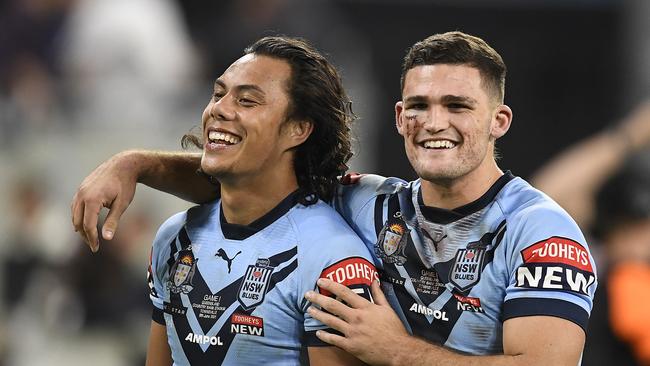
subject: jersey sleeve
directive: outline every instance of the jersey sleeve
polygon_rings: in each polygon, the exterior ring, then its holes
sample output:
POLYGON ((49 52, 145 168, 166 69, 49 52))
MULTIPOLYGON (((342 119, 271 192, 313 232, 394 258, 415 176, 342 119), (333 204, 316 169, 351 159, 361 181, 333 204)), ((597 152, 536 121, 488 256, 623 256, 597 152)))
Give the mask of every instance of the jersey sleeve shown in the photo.
MULTIPOLYGON (((369 252, 363 243, 339 217, 340 223, 339 227, 330 227, 326 236, 320 234, 321 238, 311 243, 308 250, 304 251, 299 258, 301 272, 300 289, 300 297, 310 290, 320 291, 323 295, 334 296, 317 288, 316 281, 320 278, 327 278, 345 285, 361 296, 371 301, 370 285, 374 280, 378 279, 378 275, 369 252)), ((305 338, 302 343, 306 346, 330 346, 318 339, 315 335, 315 331, 328 328, 322 323, 311 317, 307 311, 308 307, 313 305, 302 298, 300 303, 301 311, 304 315, 304 326, 305 338)))
POLYGON ((503 311, 503 321, 511 318, 536 315, 559 317, 574 322, 586 331, 594 294, 597 286, 596 268, 585 239, 575 222, 559 207, 546 206, 527 209, 518 214, 513 225, 509 223, 506 237, 509 247, 508 252, 511 258, 507 259, 509 275, 503 311))
POLYGON ((163 325, 165 324, 163 313, 164 303, 164 283, 168 276, 168 269, 167 258, 170 254, 172 245, 175 245, 176 238, 180 229, 185 222, 186 217, 186 213, 184 212, 175 215, 168 219, 159 229, 153 242, 150 257, 150 261, 147 273, 147 278, 149 289, 149 296, 153 306, 152 320, 163 325))
POLYGON ((398 178, 388 178, 377 175, 368 174, 358 176, 354 179, 349 179, 345 180, 347 184, 340 184, 337 190, 333 205, 336 210, 359 236, 370 249, 373 246, 377 237, 377 233, 376 222, 383 222, 382 218, 384 199, 386 195, 392 194, 407 186, 406 182, 398 178), (375 217, 380 214, 379 218, 375 217))

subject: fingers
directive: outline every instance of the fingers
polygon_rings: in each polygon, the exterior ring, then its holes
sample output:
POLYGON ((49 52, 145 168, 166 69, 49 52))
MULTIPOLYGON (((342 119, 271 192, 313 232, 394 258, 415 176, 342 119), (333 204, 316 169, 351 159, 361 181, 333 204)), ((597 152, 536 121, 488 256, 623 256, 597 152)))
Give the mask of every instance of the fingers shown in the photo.
POLYGON ((340 317, 345 320, 349 320, 350 314, 352 309, 346 305, 337 300, 330 297, 319 294, 313 291, 308 291, 305 295, 306 299, 314 304, 319 305, 323 309, 330 313, 340 317))
POLYGON ((129 203, 119 199, 116 199, 110 207, 110 209, 102 228, 102 234, 103 238, 107 240, 111 240, 117 230, 120 218, 127 208, 129 203))
POLYGON ((316 333, 317 337, 324 342, 340 348, 344 350, 348 351, 347 346, 346 338, 342 336, 330 333, 319 329, 316 333))
POLYGON ((99 214, 101 207, 98 203, 88 202, 84 205, 83 216, 83 230, 85 234, 87 243, 93 252, 97 252, 99 249, 99 245, 97 227, 97 223, 99 214))
POLYGON ((317 281, 318 286, 322 289, 326 290, 330 292, 353 308, 361 308, 366 306, 371 303, 365 299, 354 292, 346 286, 326 278, 322 278, 317 281))
POLYGON ((339 331, 345 334, 347 329, 348 323, 337 317, 333 315, 323 311, 311 305, 307 310, 310 315, 315 319, 321 322, 331 328, 339 331))
POLYGON ((87 235, 85 231, 83 222, 84 218, 84 202, 78 199, 76 194, 72 204, 71 210, 73 210, 72 217, 73 224, 75 232, 77 232, 85 243, 92 249, 93 247, 88 239, 87 235))
POLYGON ((390 306, 386 297, 382 290, 380 284, 378 280, 376 280, 372 282, 371 287, 371 292, 373 299, 374 303, 378 305, 386 305, 390 306))
POLYGON ((72 215, 72 222, 75 232, 83 233, 83 201, 79 200, 77 194, 74 195, 71 207, 72 215))

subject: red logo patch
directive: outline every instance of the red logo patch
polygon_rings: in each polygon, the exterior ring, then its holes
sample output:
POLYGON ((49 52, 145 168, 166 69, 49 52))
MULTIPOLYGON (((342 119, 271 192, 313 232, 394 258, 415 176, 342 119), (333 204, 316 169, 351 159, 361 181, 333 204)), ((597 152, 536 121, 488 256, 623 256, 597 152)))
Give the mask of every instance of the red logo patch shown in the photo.
MULTIPOLYGON (((365 285, 370 286, 373 281, 378 279, 378 274, 374 265, 365 259, 360 257, 355 257, 342 260, 324 269, 319 278, 327 278, 348 287, 356 285, 365 285)), ((321 293, 326 296, 332 295, 329 291, 321 289, 321 293)))
POLYGON ((579 243, 567 238, 559 237, 554 236, 536 243, 521 251, 524 264, 537 263, 544 263, 563 264, 571 266, 586 272, 593 273, 593 268, 587 250, 579 243))
POLYGON ((481 307, 481 305, 480 298, 472 297, 467 297, 456 294, 452 295, 460 302, 464 304, 469 304, 476 307, 481 307))
POLYGON ((253 336, 264 336, 263 318, 242 314, 234 313, 231 318, 231 333, 236 334, 241 334, 253 336))
POLYGON ((263 318, 241 314, 233 314, 231 318, 231 323, 234 324, 241 324, 254 326, 258 327, 262 327, 263 325, 263 318))

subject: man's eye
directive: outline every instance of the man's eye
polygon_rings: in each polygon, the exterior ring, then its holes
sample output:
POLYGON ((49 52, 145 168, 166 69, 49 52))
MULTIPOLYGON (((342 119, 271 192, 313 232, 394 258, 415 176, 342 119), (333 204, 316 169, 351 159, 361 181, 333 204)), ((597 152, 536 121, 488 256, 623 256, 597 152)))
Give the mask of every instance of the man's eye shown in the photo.
POLYGON ((239 103, 245 106, 252 106, 256 104, 256 103, 254 100, 246 98, 240 98, 239 101, 239 103))
POLYGON ((453 109, 469 109, 469 106, 466 105, 461 103, 452 103, 448 105, 448 108, 453 109))
POLYGON ((428 107, 427 104, 423 103, 413 103, 415 104, 410 104, 406 106, 406 109, 425 110, 428 107))
POLYGON ((213 93, 213 96, 212 96, 215 101, 219 100, 223 97, 223 93, 219 92, 217 92, 213 93))

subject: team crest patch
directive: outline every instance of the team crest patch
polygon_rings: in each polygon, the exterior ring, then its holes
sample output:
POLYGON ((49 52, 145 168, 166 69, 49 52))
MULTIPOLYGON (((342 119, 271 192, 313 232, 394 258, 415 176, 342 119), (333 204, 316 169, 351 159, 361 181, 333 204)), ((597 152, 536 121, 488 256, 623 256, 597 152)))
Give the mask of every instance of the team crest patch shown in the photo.
POLYGON ((406 258, 404 254, 404 249, 407 243, 408 235, 410 231, 401 217, 401 212, 396 212, 393 218, 389 219, 381 230, 379 234, 377 243, 375 245, 375 252, 385 263, 394 263, 398 265, 402 265, 406 262, 406 258))
POLYGON ((244 276, 238 292, 238 299, 244 310, 249 310, 258 306, 262 303, 266 294, 274 268, 270 264, 268 259, 262 258, 257 260, 255 265, 249 265, 244 276))
POLYGON ((172 279, 167 284, 168 289, 173 293, 182 293, 186 294, 193 290, 192 280, 195 273, 197 260, 194 256, 190 245, 188 248, 180 251, 177 259, 171 269, 172 279))
POLYGON ((478 283, 483 267, 483 263, 486 251, 485 248, 477 248, 475 249, 458 249, 450 274, 450 283, 454 285, 461 293, 466 291, 478 283))

